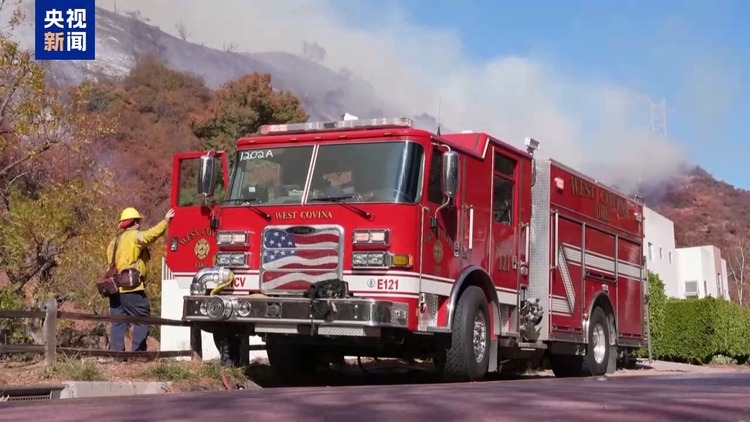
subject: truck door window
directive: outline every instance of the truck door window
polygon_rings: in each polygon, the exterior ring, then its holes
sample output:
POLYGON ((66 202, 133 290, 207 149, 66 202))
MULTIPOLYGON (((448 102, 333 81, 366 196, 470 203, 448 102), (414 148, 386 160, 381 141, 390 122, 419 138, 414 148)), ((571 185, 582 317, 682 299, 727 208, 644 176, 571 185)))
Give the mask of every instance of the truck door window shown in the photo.
MULTIPOLYGON (((202 204, 202 200, 198 195, 198 187, 196 183, 200 164, 200 158, 185 158, 180 159, 179 176, 178 197, 177 204, 179 207, 192 206, 197 206, 202 204)), ((224 188, 223 169, 221 164, 216 166, 216 186, 214 194, 214 198, 221 200, 224 195, 224 188)))
POLYGON ((499 153, 495 153, 493 183, 493 221, 508 225, 512 224, 514 191, 514 181, 516 162, 513 160, 499 153))
POLYGON ((434 149, 432 152, 432 156, 430 169, 428 179, 428 201, 432 203, 439 204, 443 203, 443 198, 441 186, 441 177, 443 156, 441 151, 434 149))

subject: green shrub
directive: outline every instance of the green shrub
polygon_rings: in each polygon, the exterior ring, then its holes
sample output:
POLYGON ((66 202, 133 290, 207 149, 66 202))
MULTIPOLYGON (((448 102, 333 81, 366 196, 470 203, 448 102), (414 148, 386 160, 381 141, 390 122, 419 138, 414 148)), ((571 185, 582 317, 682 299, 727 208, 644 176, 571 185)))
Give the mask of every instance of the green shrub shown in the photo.
MULTIPOLYGON (((0 344, 6 343, 9 344, 22 344, 30 342, 25 333, 24 323, 24 319, 19 318, 7 319, 0 319, 0 344)), ((23 299, 11 286, 0 289, 0 309, 9 310, 21 310, 25 308, 23 299)))
MULTIPOLYGON (((648 295, 649 317, 652 348, 652 354, 656 357, 659 353, 660 338, 665 322, 665 306, 667 299, 664 287, 664 283, 656 273, 649 272, 648 277, 648 295)), ((648 357, 648 349, 644 348, 636 351, 634 355, 641 358, 648 357)), ((644 331, 646 327, 644 323, 644 331)), ((648 333, 644 333, 646 336, 648 333)))
POLYGON ((660 347, 665 325, 665 317, 667 297, 665 291, 664 283, 656 273, 649 272, 648 283, 649 299, 648 297, 652 352, 655 356, 661 353, 660 347))
POLYGON ((750 338, 747 334, 750 324, 750 310, 724 299, 708 297, 701 299, 668 299, 666 303, 663 326, 658 341, 657 356, 664 359, 695 363, 706 363, 719 355, 744 363, 750 355, 750 338))

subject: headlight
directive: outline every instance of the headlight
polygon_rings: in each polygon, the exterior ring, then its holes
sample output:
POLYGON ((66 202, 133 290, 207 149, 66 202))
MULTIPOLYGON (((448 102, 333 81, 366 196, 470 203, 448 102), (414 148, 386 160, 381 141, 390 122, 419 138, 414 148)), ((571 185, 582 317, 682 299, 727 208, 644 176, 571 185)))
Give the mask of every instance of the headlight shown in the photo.
POLYGON ((220 252, 216 254, 216 265, 226 267, 248 267, 248 253, 238 252, 220 252))
POLYGON ((370 230, 353 230, 353 243, 358 244, 373 244, 384 245, 388 244, 389 238, 389 231, 386 229, 374 229, 370 230))
POLYGON ((380 267, 387 267, 387 252, 356 252, 352 254, 352 267, 361 267, 365 268, 380 267))
POLYGON ((399 267, 408 268, 413 265, 413 257, 408 254, 395 254, 388 252, 354 252, 352 255, 352 268, 384 268, 399 267))
POLYGON ((218 231, 216 237, 217 241, 217 245, 222 246, 248 246, 248 241, 249 235, 247 231, 218 231))

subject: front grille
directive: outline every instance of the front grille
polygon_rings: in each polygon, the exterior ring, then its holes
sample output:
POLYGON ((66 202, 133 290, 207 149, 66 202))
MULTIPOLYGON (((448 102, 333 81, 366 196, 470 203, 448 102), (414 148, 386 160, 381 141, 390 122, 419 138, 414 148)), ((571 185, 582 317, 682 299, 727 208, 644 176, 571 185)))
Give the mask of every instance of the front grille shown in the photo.
POLYGON ((342 260, 343 230, 337 226, 296 226, 270 226, 264 229, 262 236, 260 279, 261 290, 266 293, 300 292, 305 290, 313 283, 324 280, 342 277, 343 264, 342 260))

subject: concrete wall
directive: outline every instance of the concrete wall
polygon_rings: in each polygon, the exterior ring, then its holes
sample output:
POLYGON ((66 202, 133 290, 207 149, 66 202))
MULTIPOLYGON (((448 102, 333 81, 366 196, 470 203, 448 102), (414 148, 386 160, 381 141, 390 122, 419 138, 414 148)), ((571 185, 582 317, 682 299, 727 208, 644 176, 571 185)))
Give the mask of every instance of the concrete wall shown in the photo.
POLYGON ((673 222, 650 208, 644 206, 644 228, 645 236, 644 247, 647 260, 647 268, 658 275, 664 283, 667 295, 674 296, 678 296, 678 267, 675 243, 674 225, 673 222))
POLYGON ((726 261, 722 258, 720 249, 712 245, 693 247, 677 249, 678 263, 678 285, 676 289, 667 291, 667 296, 678 297, 697 297, 702 298, 707 296, 729 298, 726 261))

